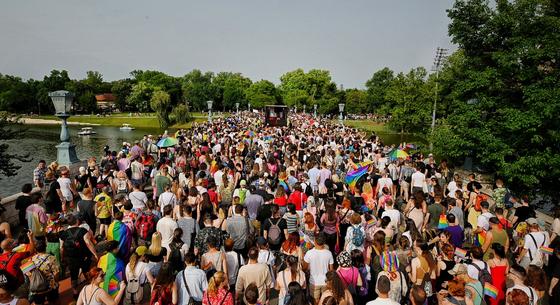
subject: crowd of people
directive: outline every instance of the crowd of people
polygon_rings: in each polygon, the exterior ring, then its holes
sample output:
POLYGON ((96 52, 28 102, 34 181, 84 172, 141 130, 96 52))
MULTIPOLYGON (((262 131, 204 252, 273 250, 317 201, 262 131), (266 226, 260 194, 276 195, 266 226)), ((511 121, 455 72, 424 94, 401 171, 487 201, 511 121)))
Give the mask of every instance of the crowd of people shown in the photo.
POLYGON ((55 304, 59 294, 59 281, 69 276, 77 305, 107 304, 200 304, 207 305, 260 304, 299 305, 460 304, 525 305, 560 304, 560 242, 560 214, 550 228, 537 216, 526 196, 514 196, 499 178, 489 197, 474 174, 463 177, 454 173, 445 160, 437 162, 431 154, 426 157, 419 153, 405 159, 392 159, 389 152, 400 147, 384 145, 381 138, 304 114, 291 114, 288 127, 266 127, 258 114, 246 113, 240 116, 216 119, 212 123, 196 124, 190 129, 155 137, 151 135, 113 151, 106 147, 101 161, 92 156, 74 177, 68 168, 40 161, 33 174, 33 184, 25 184, 16 203, 21 229, 14 241, 9 224, 0 224, 0 304, 55 304), (163 137, 177 139, 175 146, 159 147, 155 144, 163 137))

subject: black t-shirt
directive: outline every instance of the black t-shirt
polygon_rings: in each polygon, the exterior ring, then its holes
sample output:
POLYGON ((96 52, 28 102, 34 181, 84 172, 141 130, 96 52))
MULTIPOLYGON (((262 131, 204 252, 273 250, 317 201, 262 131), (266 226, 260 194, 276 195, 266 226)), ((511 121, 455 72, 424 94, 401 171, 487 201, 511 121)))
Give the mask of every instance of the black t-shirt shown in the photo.
POLYGON ((89 225, 91 230, 95 232, 95 227, 91 227, 92 225, 96 223, 96 218, 94 208, 95 204, 93 200, 81 200, 76 204, 78 205, 79 213, 79 217, 89 225))
POLYGON ((15 207, 19 212, 18 213, 20 220, 25 220, 25 216, 26 210, 31 204, 31 200, 30 196, 26 195, 21 195, 23 196, 19 196, 16 200, 15 207))
POLYGON ((147 254, 146 256, 150 262, 163 262, 164 257, 168 256, 167 255, 167 249, 163 247, 162 247, 160 252, 159 255, 155 255, 147 254))
POLYGON ((50 214, 54 212, 61 212, 62 210, 62 203, 59 196, 57 192, 57 190, 61 190, 60 185, 55 179, 50 185, 49 190, 47 195, 47 199, 45 203, 46 208, 46 212, 50 214))
POLYGON ((528 218, 532 218, 536 217, 536 215, 533 207, 529 206, 521 206, 517 208, 516 207, 515 215, 517 218, 517 223, 523 222, 527 220, 528 218))
POLYGON ((59 233, 59 238, 61 239, 65 257, 78 258, 86 256, 87 257, 92 256, 91 252, 87 248, 83 237, 89 232, 85 229, 80 227, 69 227, 69 228, 59 233))

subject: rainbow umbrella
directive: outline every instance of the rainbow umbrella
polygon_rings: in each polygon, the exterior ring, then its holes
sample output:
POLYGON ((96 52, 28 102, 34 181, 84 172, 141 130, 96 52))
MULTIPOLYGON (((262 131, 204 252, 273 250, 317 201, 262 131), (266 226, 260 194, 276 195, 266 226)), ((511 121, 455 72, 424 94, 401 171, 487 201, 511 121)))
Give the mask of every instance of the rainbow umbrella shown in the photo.
POLYGON ((250 137, 255 137, 256 135, 257 134, 253 131, 249 130, 247 131, 246 132, 245 130, 244 135, 250 137))
POLYGON ((391 151, 388 156, 391 160, 403 159, 407 159, 409 156, 409 155, 406 151, 399 149, 395 149, 391 151))
POLYGON ((178 144, 178 140, 175 138, 170 137, 167 137, 163 138, 157 142, 156 146, 164 148, 165 147, 170 147, 174 146, 178 144))

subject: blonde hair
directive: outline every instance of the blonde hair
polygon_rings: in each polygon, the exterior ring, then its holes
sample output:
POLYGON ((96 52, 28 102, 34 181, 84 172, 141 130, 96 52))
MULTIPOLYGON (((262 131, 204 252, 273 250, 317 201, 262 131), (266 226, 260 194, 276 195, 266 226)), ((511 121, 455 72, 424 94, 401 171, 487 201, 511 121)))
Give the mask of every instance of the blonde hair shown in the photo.
POLYGON ((154 256, 158 256, 161 252, 162 248, 162 238, 161 233, 160 233, 156 231, 152 235, 151 244, 149 248, 149 253, 154 256))
POLYGON ((364 183, 364 184, 362 188, 362 193, 368 194, 369 195, 373 194, 373 189, 371 184, 369 183, 364 183))
POLYGON ((218 292, 219 287, 223 284, 222 283, 226 281, 225 273, 221 271, 217 271, 212 277, 208 283, 208 288, 207 292, 209 296, 215 296, 218 292))

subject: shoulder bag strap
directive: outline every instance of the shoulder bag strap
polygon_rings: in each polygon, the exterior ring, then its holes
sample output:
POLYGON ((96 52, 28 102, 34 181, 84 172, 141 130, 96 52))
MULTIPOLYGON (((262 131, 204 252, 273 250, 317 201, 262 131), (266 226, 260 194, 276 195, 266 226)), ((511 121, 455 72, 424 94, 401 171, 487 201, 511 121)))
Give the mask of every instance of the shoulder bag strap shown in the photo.
MULTIPOLYGON (((221 302, 220 301, 220 305, 224 305, 223 304, 225 300, 229 294, 229 290, 226 290, 226 293, 223 298, 221 302)), ((210 303, 209 301, 209 305, 211 305, 210 303)))
MULTIPOLYGON (((536 242, 536 240, 533 235, 529 233, 528 235, 530 236, 533 241, 534 244, 538 252, 538 248, 539 248, 536 242)), ((531 262, 533 260, 531 251, 529 250, 531 249, 527 249, 527 250, 529 254, 531 262)))
POLYGON ((237 279, 241 265, 241 260, 240 255, 237 251, 237 258, 238 264, 236 274, 236 279, 237 279))
POLYGON ((190 290, 186 280, 186 270, 183 270, 183 281, 186 288, 188 295, 189 293, 189 298, 193 297, 192 296, 190 292, 190 290))

